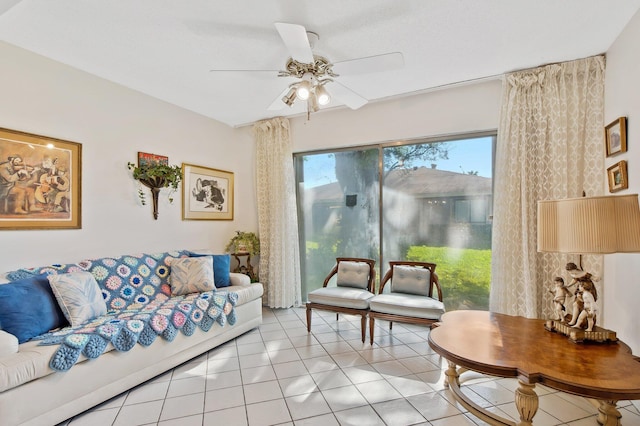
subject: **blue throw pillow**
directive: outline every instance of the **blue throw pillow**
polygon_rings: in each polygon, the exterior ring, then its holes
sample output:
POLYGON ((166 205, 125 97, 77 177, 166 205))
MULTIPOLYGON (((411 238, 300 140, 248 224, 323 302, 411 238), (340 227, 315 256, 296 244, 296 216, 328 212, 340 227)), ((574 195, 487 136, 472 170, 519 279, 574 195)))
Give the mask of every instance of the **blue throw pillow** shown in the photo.
POLYGON ((191 252, 189 255, 191 257, 197 257, 212 256, 213 258, 214 281, 216 288, 226 287, 230 285, 230 255, 228 254, 221 255, 201 254, 191 252))
POLYGON ((39 275, 0 285, 0 328, 18 338, 19 343, 23 343, 34 337, 60 327, 69 325, 58 304, 50 286, 46 275, 39 275))
POLYGON ((229 253, 224 255, 213 255, 214 278, 215 284, 217 288, 226 287, 230 285, 230 257, 229 253))

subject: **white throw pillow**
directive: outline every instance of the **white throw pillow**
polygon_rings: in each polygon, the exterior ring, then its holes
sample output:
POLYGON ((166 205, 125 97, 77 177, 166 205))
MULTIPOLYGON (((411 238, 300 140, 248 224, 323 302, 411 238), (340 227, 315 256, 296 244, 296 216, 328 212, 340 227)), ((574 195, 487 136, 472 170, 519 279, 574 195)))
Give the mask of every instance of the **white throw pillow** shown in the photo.
POLYGON ((213 262, 212 256, 205 256, 203 257, 194 257, 180 258, 172 260, 170 266, 171 266, 170 281, 172 295, 183 295, 191 293, 210 291, 216 289, 214 281, 213 262))
POLYGON ((429 295, 430 277, 430 270, 421 267, 417 267, 400 265, 396 265, 393 270, 393 274, 391 286, 391 291, 396 292, 427 296, 429 295))
POLYGON ((18 338, 15 336, 0 329, 0 357, 10 355, 18 352, 19 343, 18 342, 18 338))
POLYGON ((107 313, 107 308, 101 291, 93 275, 89 272, 82 271, 62 274, 53 274, 48 276, 49 283, 59 305, 63 313, 71 325, 75 327, 107 313))
POLYGON ((344 287, 352 287, 356 288, 367 289, 369 281, 369 273, 370 269, 368 264, 364 262, 342 261, 338 264, 337 281, 337 286, 344 287))

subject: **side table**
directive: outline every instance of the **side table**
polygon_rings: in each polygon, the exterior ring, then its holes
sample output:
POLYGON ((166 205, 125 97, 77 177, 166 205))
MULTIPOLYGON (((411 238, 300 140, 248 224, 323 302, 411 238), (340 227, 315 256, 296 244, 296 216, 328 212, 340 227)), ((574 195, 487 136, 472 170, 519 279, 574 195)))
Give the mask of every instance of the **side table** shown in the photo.
POLYGON ((236 260, 238 262, 238 266, 232 272, 241 273, 247 275, 251 278, 252 282, 255 281, 255 275, 253 267, 251 263, 251 253, 233 253, 232 255, 236 260), (243 263, 240 259, 246 257, 246 261, 243 263))

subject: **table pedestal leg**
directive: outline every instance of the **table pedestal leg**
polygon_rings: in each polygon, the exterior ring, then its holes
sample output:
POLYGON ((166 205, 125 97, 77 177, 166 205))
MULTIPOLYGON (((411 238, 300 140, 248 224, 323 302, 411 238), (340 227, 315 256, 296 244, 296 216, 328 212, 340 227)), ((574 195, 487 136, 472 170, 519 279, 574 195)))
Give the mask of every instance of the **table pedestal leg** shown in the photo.
POLYGON ((519 387, 515 392, 515 403, 520 415, 520 422, 517 423, 518 426, 528 426, 532 425, 532 420, 536 413, 539 405, 538 397, 534 390, 535 384, 529 384, 519 380, 519 387))
POLYGON ((457 365, 452 362, 449 361, 448 364, 449 366, 445 373, 446 377, 446 379, 444 384, 445 388, 449 388, 450 384, 455 384, 459 386, 459 374, 457 370, 457 365))
POLYGON ((607 426, 621 426, 621 413, 617 410, 616 405, 617 401, 611 400, 599 400, 600 406, 598 409, 598 414, 597 421, 600 425, 607 426))

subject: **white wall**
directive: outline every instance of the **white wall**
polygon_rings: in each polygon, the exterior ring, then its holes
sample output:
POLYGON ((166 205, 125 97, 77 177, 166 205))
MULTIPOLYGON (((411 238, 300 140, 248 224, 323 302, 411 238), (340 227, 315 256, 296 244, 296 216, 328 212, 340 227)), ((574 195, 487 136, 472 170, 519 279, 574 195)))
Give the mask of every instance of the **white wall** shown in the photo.
POLYGON ((443 89, 424 94, 387 101, 368 104, 358 110, 338 109, 312 114, 309 121, 304 117, 298 117, 290 121, 295 152, 299 152, 416 138, 455 134, 497 129, 501 90, 501 81, 495 80, 486 82, 443 89))
MULTIPOLYGON (((629 179, 629 188, 615 195, 640 193, 640 101, 640 55, 638 55, 638 44, 640 40, 640 12, 634 16, 625 29, 607 52, 605 92, 605 125, 622 116, 627 116, 628 152, 605 159, 605 168, 621 160, 627 160, 629 179)), ((619 338, 629 344, 635 354, 640 353, 640 333, 636 330, 640 320, 640 254, 617 254, 605 256, 603 290, 604 296, 604 326, 617 332, 619 338)), ((608 194, 607 177, 603 176, 603 184, 608 194)))
POLYGON ((0 271, 59 262, 72 262, 86 258, 146 251, 159 251, 182 248, 209 248, 221 252, 236 229, 257 231, 257 223, 254 192, 253 149, 251 140, 241 136, 239 131, 216 121, 166 103, 7 44, 0 42, 0 127, 68 140, 81 143, 83 151, 82 184, 82 230, 0 230, 0 271), (231 221, 181 221, 181 192, 176 193, 174 204, 169 204, 167 196, 161 196, 158 221, 153 220, 151 205, 142 206, 138 201, 136 184, 126 166, 127 161, 136 162, 138 150, 168 156, 171 164, 187 163, 235 172, 235 219, 231 221))

